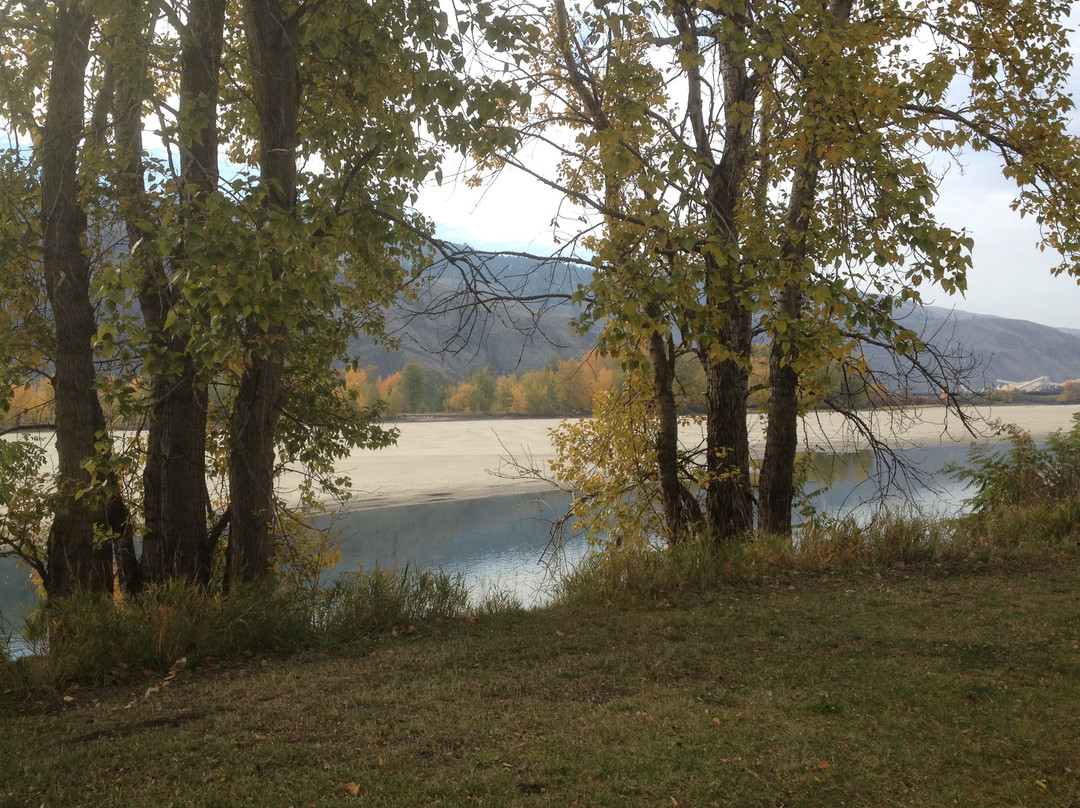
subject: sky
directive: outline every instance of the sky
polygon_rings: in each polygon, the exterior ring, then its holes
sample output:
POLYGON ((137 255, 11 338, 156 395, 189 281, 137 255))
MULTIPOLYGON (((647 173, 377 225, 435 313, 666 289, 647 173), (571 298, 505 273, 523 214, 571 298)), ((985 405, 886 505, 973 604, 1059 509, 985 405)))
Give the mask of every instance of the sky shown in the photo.
MULTIPOLYGON (((1016 186, 1001 177, 993 156, 973 155, 965 158, 963 168, 952 167, 941 184, 937 211, 940 219, 954 228, 965 228, 975 241, 966 295, 926 294, 929 303, 968 312, 1025 320, 1056 327, 1080 329, 1080 282, 1066 275, 1052 277, 1051 268, 1058 264, 1055 253, 1038 251, 1039 228, 1010 209, 1016 186)), ((477 190, 449 177, 442 187, 427 187, 421 197, 420 208, 435 220, 440 237, 482 249, 515 249, 547 255, 557 248, 550 222, 559 209, 561 195, 509 167, 500 175, 477 190)))
MULTIPOLYGON (((936 211, 941 222, 966 231, 975 240, 967 291, 961 296, 923 290, 925 300, 932 305, 1080 330, 1080 279, 1066 275, 1053 276, 1050 270, 1060 262, 1056 253, 1039 251, 1039 226, 1010 209, 1016 194, 1015 183, 1002 177, 998 160, 993 154, 966 154, 958 165, 950 166, 942 183, 936 211)), ((561 195, 511 167, 479 188, 471 188, 452 177, 454 165, 447 165, 443 187, 427 187, 420 198, 420 208, 436 222, 439 236, 480 249, 512 249, 547 255, 560 248, 551 221, 560 208, 561 195)), ((1074 67, 1070 90, 1080 100, 1080 67, 1074 67)), ((1073 34, 1073 58, 1080 66, 1080 38, 1073 34)), ((1074 111, 1072 133, 1080 136, 1080 111, 1074 111)), ((540 158, 526 154, 525 162, 540 158)))

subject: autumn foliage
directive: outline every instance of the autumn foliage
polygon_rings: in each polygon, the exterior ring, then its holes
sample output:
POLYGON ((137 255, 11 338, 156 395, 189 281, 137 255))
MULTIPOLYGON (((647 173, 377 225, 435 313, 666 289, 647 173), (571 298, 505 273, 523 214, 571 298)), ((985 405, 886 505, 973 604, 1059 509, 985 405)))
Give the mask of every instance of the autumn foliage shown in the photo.
POLYGON ((345 372, 347 387, 363 405, 373 405, 381 401, 389 414, 436 412, 471 414, 504 414, 546 416, 592 413, 597 394, 617 386, 619 374, 612 360, 592 350, 579 359, 553 360, 539 370, 498 376, 489 368, 471 371, 460 381, 447 381, 440 371, 410 360, 403 371, 377 377, 372 369, 349 370, 345 372), (406 396, 403 384, 405 378, 411 378, 421 393, 406 396))

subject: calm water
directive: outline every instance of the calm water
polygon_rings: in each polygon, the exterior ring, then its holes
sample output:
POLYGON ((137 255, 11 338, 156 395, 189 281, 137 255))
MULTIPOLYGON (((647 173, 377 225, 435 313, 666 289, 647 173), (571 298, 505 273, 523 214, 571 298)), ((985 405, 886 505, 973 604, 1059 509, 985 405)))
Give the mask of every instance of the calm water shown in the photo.
MULTIPOLYGON (((340 544, 342 562, 326 571, 328 575, 378 566, 412 566, 422 569, 440 568, 453 573, 461 573, 472 590, 480 595, 492 589, 512 592, 526 606, 543 602, 552 577, 565 567, 546 561, 553 519, 565 513, 571 502, 570 495, 554 491, 369 509, 337 515, 329 525, 340 544)), ((580 539, 566 547, 561 559, 567 563, 577 563, 588 549, 580 539)))
MULTIPOLYGON (((564 568, 545 563, 552 519, 564 513, 570 502, 569 496, 553 490, 548 492, 358 510, 322 520, 339 542, 343 560, 326 575, 379 566, 438 568, 460 573, 478 596, 492 589, 511 592, 526 606, 543 603, 554 575, 564 568)), ((867 515, 878 500, 878 483, 884 470, 878 468, 871 452, 836 455, 816 455, 808 476, 808 489, 814 489, 831 480, 833 484, 812 500, 817 511, 867 515)), ((905 454, 928 478, 920 479, 897 478, 890 502, 898 506, 907 501, 938 513, 957 512, 964 495, 963 489, 940 473, 944 463, 965 461, 968 451, 966 446, 937 446, 905 454)), ((14 559, 0 559, 0 635, 7 636, 21 621, 27 605, 36 602, 36 590, 27 570, 19 570, 14 559)), ((562 557, 567 563, 575 563, 589 550, 583 539, 569 542, 562 557)))

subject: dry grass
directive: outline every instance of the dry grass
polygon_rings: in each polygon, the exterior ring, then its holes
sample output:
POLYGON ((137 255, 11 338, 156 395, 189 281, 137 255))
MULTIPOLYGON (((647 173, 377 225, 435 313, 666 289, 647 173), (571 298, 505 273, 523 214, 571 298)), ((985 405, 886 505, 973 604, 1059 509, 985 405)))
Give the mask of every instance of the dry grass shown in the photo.
POLYGON ((543 610, 430 621, 413 633, 385 633, 347 651, 313 652, 286 659, 252 656, 239 663, 161 674, 117 688, 72 689, 32 701, 6 694, 0 734, 0 805, 110 806, 573 805, 725 806, 792 805, 1069 805, 1080 801, 1080 622, 1080 562, 1075 553, 1021 562, 897 565, 879 571, 821 575, 796 572, 680 593, 656 591, 622 605, 584 600, 543 610))

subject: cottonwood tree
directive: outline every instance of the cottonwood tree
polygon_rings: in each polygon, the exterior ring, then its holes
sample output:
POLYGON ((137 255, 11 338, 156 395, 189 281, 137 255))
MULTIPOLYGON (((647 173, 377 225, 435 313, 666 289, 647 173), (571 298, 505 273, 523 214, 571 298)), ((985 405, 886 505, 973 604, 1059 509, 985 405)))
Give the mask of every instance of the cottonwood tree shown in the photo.
POLYGON ((128 247, 127 280, 134 288, 142 323, 143 360, 138 371, 149 379, 147 410, 147 448, 142 479, 143 549, 137 579, 129 582, 129 590, 176 579, 209 586, 213 561, 207 526, 211 506, 207 489, 206 436, 208 413, 208 384, 215 370, 199 363, 189 345, 189 333, 177 325, 184 290, 180 279, 188 265, 183 237, 165 254, 157 248, 157 236, 171 207, 181 232, 197 228, 204 203, 216 192, 219 181, 217 115, 225 4, 219 0, 194 0, 187 8, 186 20, 173 15, 172 22, 179 25, 177 45, 159 41, 157 30, 163 7, 137 1, 121 4, 115 17, 103 21, 102 45, 107 93, 100 114, 111 119, 113 134, 110 192, 124 224, 128 247), (162 94, 175 87, 178 78, 179 97, 174 135, 179 149, 179 170, 171 196, 150 197, 146 176, 152 168, 144 158, 144 109, 162 106, 162 94), (165 75, 150 61, 153 47, 159 63, 173 54, 179 58, 180 76, 165 75))
POLYGON ((375 424, 378 408, 358 406, 334 365, 348 363, 347 341, 361 329, 381 334, 383 309, 427 258, 418 236, 431 228, 413 209, 419 184, 437 168, 445 147, 466 149, 489 138, 507 139, 493 123, 502 112, 528 99, 500 81, 462 76, 461 34, 474 24, 495 42, 517 35, 492 15, 451 22, 437 4, 247 2, 238 10, 210 0, 177 5, 133 1, 110 8, 12 5, 5 14, 5 29, 26 28, 5 73, 5 115, 16 137, 31 133, 25 154, 42 165, 41 238, 57 341, 51 355, 57 392, 61 485, 45 577, 50 596, 112 585, 112 558, 100 536, 117 532, 105 511, 117 489, 98 390, 106 389, 126 419, 148 418, 148 448, 142 488, 133 498, 143 516, 144 553, 141 565, 124 573, 127 587, 179 578, 207 585, 215 542, 226 520, 211 530, 205 471, 228 478, 226 585, 261 583, 271 575, 276 540, 274 476, 283 464, 299 463, 313 480, 338 490, 332 462, 355 446, 382 445, 394 436, 375 424), (125 233, 116 249, 103 251, 91 285, 91 243, 84 235, 88 217, 125 233), (108 379, 94 371, 96 360, 114 363, 108 379), (45 137, 38 131, 36 116, 46 109, 45 137), (225 181, 218 155, 230 160, 225 181))
POLYGON ((496 79, 465 76, 460 36, 474 27, 493 42, 508 45, 520 34, 480 5, 472 16, 452 22, 436 2, 421 2, 405 7, 393 2, 290 4, 252 0, 243 4, 259 143, 257 196, 265 213, 260 227, 259 260, 272 305, 245 317, 243 343, 249 346, 232 410, 230 484, 234 507, 230 529, 230 572, 238 582, 265 577, 273 550, 269 530, 275 434, 289 399, 282 394, 290 357, 302 354, 309 366, 308 346, 323 341, 328 328, 342 335, 361 326, 376 334, 383 324, 377 310, 389 304, 402 285, 426 266, 430 225, 412 209, 421 182, 437 170, 444 148, 464 150, 506 141, 508 131, 494 125, 505 111, 528 101, 519 90, 496 79), (308 299, 321 300, 322 307, 313 318, 298 317, 308 299), (337 267, 343 268, 343 283, 337 283, 337 267))
MULTIPOLYGON (((783 231, 775 241, 785 249, 778 266, 791 266, 766 319, 772 330, 768 438, 759 487, 759 524, 764 531, 790 532, 791 468, 794 456, 798 381, 824 358, 857 357, 860 343, 887 347, 906 373, 920 376, 924 385, 944 391, 944 403, 964 419, 962 383, 967 361, 962 354, 947 355, 906 327, 895 312, 921 302, 920 287, 936 285, 950 294, 965 289, 972 242, 965 232, 941 224, 935 217, 937 155, 954 158, 960 145, 999 153, 1005 175, 1016 178, 1021 192, 1014 205, 1036 213, 1048 225, 1047 240, 1062 251, 1062 268, 1075 267, 1065 227, 1055 212, 1075 194, 1062 170, 1076 159, 1076 142, 1065 132, 1070 102, 1064 89, 1071 63, 1060 7, 1028 8, 1033 18, 1002 37, 1011 9, 1007 4, 944 6, 910 16, 902 4, 877 15, 857 5, 823 7, 825 25, 807 14, 801 35, 785 48, 783 68, 803 88, 797 104, 798 117, 786 115, 797 126, 783 231), (919 41, 926 55, 913 59, 913 41, 919 41), (1045 139, 1057 144, 1056 151, 1041 148, 1045 139), (1036 57, 1041 65, 1032 70, 1027 63, 1036 57)), ((778 150, 770 149, 765 167, 773 168, 778 150)))
POLYGON ((57 489, 53 497, 54 513, 48 539, 45 583, 49 591, 63 597, 79 590, 112 591, 112 543, 101 539, 110 533, 109 505, 114 493, 95 486, 85 461, 98 456, 105 429, 104 413, 96 391, 93 340, 96 330, 90 287, 87 216, 83 205, 79 158, 85 127, 85 85, 94 20, 92 11, 83 4, 60 2, 45 7, 40 17, 22 7, 5 8, 5 22, 14 32, 18 45, 5 60, 5 116, 33 136, 38 145, 34 167, 40 171, 41 273, 45 283, 52 325, 51 375, 56 411, 57 489))
POLYGON ((1018 182, 1017 208, 1040 217, 1047 246, 1061 250, 1072 272, 1075 227, 1066 215, 1076 191, 1068 175, 1078 150, 1065 128, 1071 103, 1063 87, 1070 65, 1061 3, 935 3, 676 2, 609 3, 566 9, 557 1, 543 18, 556 59, 534 52, 528 79, 542 88, 544 102, 524 129, 539 133, 561 153, 560 172, 550 175, 508 153, 500 156, 559 189, 605 227, 594 245, 598 273, 592 291, 597 309, 606 305, 634 348, 673 333, 696 352, 706 373, 708 405, 702 485, 709 532, 717 542, 739 536, 754 524, 745 411, 756 322, 770 333, 772 346, 770 448, 765 466, 766 527, 788 529, 800 377, 825 361, 854 356, 856 336, 883 342, 901 354, 918 344, 917 337, 891 319, 897 302, 919 301, 919 287, 935 283, 948 291, 963 290, 970 238, 935 221, 932 211, 940 171, 933 160, 966 148, 998 150, 1005 174, 1018 182), (555 124, 576 128, 576 138, 559 139, 555 124), (643 257, 628 274, 620 273, 631 254, 643 257))

